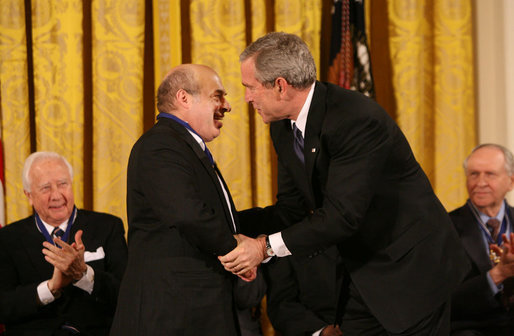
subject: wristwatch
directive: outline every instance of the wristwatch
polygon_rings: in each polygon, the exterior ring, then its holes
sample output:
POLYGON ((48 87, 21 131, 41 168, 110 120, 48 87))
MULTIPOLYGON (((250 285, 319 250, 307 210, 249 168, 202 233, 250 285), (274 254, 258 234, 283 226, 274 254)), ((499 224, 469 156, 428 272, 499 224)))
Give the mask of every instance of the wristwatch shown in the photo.
POLYGON ((265 240, 266 246, 266 253, 268 257, 272 257, 275 256, 275 253, 272 248, 269 240, 269 236, 266 236, 265 240))

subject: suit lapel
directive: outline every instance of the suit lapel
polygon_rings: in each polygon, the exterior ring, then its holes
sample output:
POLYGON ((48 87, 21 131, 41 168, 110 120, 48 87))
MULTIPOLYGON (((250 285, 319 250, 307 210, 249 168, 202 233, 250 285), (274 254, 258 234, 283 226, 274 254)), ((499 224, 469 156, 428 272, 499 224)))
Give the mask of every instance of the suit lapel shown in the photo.
POLYGON ((229 225, 232 232, 234 231, 230 214, 223 190, 220 183, 220 179, 221 179, 229 198, 233 211, 235 224, 237 229, 237 222, 234 208, 229 190, 226 185, 221 174, 216 165, 213 166, 206 154, 194 137, 189 132, 185 127, 170 119, 163 118, 163 121, 169 122, 171 126, 181 137, 185 141, 198 157, 206 171, 209 175, 218 193, 219 197, 222 201, 223 208, 225 213, 226 220, 229 225))
POLYGON ((325 114, 325 105, 326 87, 322 86, 318 81, 316 85, 308 115, 305 132, 304 150, 306 170, 309 177, 309 182, 312 186, 312 176, 314 169, 314 165, 320 149, 320 139, 321 129, 325 114))
MULTIPOLYGON (((284 162, 289 162, 296 166, 301 167, 302 163, 295 153, 293 144, 294 138, 291 126, 291 122, 288 118, 274 123, 274 127, 277 131, 277 135, 276 139, 273 139, 276 148, 282 158, 284 162)), ((304 147, 304 153, 305 151, 305 145, 304 147)))
POLYGON ((69 239, 69 244, 73 243, 75 240, 75 234, 76 234, 78 230, 82 230, 83 234, 82 239, 87 250, 89 243, 89 237, 94 236, 92 233, 93 227, 89 227, 86 232, 86 227, 84 219, 84 214, 81 210, 77 209, 77 212, 76 217, 72 225, 72 226, 69 239))
MULTIPOLYGON (((234 203, 227 185, 219 169, 215 165, 215 169, 224 187, 227 192, 232 214, 231 216, 228 206, 224 200, 223 203, 223 207, 225 214, 225 216, 232 232, 234 233, 239 233, 240 229, 235 207, 234 203), (235 229, 236 231, 234 232, 234 228, 232 225, 232 217, 233 217, 234 221, 235 229)), ((221 191, 220 197, 225 200, 224 192, 218 187, 219 183, 216 184, 219 194, 221 191)))
MULTIPOLYGON (((280 163, 291 176, 295 183, 295 185, 304 197, 306 201, 312 208, 315 204, 311 186, 307 177, 307 168, 296 155, 293 148, 293 136, 290 119, 286 119, 271 123, 271 130, 272 140, 280 163)), ((304 153, 306 148, 304 143, 304 153)))
POLYGON ((491 262, 488 254, 483 252, 488 248, 484 244, 484 240, 476 219, 467 205, 463 210, 463 215, 458 224, 462 243, 465 249, 472 260, 482 272, 491 269, 491 262))
POLYGON ((43 246, 42 244, 45 240, 44 236, 38 229, 35 220, 34 216, 30 216, 27 220, 23 236, 20 240, 24 246, 25 252, 26 250, 28 254, 34 269, 40 274, 46 277, 52 274, 53 266, 46 261, 42 252, 43 246))

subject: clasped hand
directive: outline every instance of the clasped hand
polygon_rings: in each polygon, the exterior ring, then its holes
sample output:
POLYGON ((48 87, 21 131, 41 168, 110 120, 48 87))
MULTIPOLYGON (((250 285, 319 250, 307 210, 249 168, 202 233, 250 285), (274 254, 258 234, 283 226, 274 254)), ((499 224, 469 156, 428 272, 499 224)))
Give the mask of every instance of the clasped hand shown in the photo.
POLYGON ((54 266, 54 271, 52 277, 49 281, 48 286, 52 292, 67 286, 73 281, 77 281, 81 279, 87 268, 84 258, 85 247, 81 238, 84 231, 80 230, 75 235, 75 242, 70 245, 58 238, 54 238, 55 245, 45 241, 43 244, 44 248, 42 251, 45 256, 45 260, 54 266))
POLYGON ((514 276, 514 233, 510 233, 509 237, 505 234, 502 235, 502 239, 503 243, 501 248, 494 244, 490 246, 490 249, 494 251, 496 255, 500 256, 500 261, 496 266, 491 269, 490 274, 492 279, 497 285, 501 283, 506 279, 514 276))
POLYGON ((265 259, 265 238, 262 237, 255 239, 239 234, 234 236, 238 243, 236 248, 224 256, 217 257, 218 258, 226 270, 238 276, 247 282, 256 278, 249 280, 253 271, 256 275, 256 267, 265 259))

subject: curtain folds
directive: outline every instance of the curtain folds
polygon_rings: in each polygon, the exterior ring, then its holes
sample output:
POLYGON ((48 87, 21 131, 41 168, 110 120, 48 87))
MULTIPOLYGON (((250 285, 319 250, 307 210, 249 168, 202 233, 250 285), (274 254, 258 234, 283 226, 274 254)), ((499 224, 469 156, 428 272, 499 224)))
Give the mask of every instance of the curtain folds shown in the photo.
POLYGON ((388 2, 390 47, 393 75, 392 79, 397 107, 397 122, 405 133, 415 154, 431 181, 436 193, 449 211, 463 203, 467 196, 465 185, 465 178, 462 168, 462 161, 476 144, 474 98, 471 1, 467 0, 436 0, 418 1, 401 0, 388 2))
POLYGON ((26 13, 23 0, 11 0, 3 4, 0 13, 0 103, 2 139, 4 146, 4 159, 6 212, 6 223, 25 217, 30 213, 31 209, 23 194, 21 175, 25 158, 30 154, 29 87, 27 78, 28 68, 27 39, 27 30, 25 24, 26 13))
POLYGON ((181 7, 180 0, 152 0, 153 33, 154 59, 155 78, 154 87, 157 88, 164 77, 171 68, 182 63, 182 50, 181 7))
POLYGON ((120 0, 99 0, 92 3, 92 74, 93 81, 92 138, 92 161, 93 209, 114 214, 126 219, 126 168, 130 151, 134 143, 143 132, 143 78, 145 1, 141 0, 124 1, 120 0))
POLYGON ((76 205, 83 207, 83 150, 84 146, 83 75, 82 60, 83 56, 82 39, 82 0, 68 0, 59 4, 46 1, 33 1, 32 6, 32 44, 34 85, 35 121, 36 145, 37 149, 55 151, 66 157, 74 169, 74 186, 76 205))

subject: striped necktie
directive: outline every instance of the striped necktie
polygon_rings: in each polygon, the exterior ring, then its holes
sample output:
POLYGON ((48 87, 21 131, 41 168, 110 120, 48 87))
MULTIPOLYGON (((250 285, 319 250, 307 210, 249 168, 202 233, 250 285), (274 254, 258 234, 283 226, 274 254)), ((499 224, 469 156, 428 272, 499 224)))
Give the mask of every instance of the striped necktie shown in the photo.
POLYGON ((295 153, 302 163, 305 164, 304 159, 304 152, 303 154, 304 148, 304 139, 300 130, 296 127, 296 123, 293 123, 293 137, 294 135, 293 145, 295 153))

